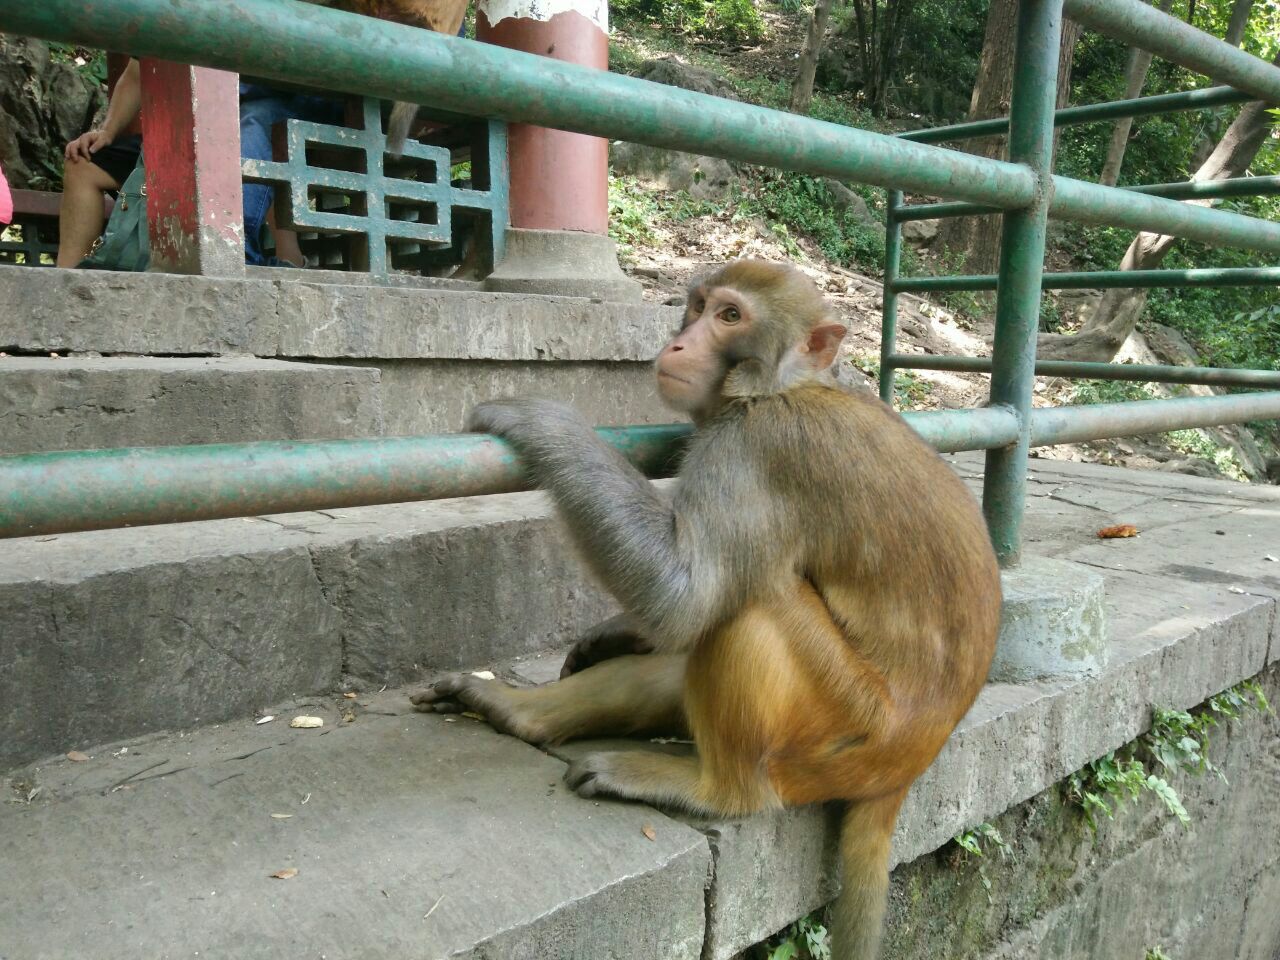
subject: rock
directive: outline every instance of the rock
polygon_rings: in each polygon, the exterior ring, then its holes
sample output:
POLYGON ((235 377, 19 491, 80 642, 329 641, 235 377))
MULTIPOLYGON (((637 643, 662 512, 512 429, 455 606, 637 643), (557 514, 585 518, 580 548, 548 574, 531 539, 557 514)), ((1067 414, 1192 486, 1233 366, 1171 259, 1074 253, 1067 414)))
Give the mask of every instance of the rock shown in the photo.
POLYGON ((736 179, 732 166, 726 160, 620 141, 610 145, 610 163, 616 173, 633 175, 666 190, 687 191, 696 199, 720 199, 729 194, 736 179))
POLYGON ((61 184, 64 145, 88 128, 105 103, 105 93, 93 79, 82 74, 73 64, 53 62, 48 44, 31 38, 0 35, 0 162, 12 187, 38 189, 61 184))
POLYGON ((929 220, 917 220, 904 222, 901 226, 902 237, 905 241, 922 245, 928 245, 937 237, 939 229, 939 221, 935 219, 929 220))
POLYGON ((1269 457, 1266 462, 1266 472, 1268 480, 1274 484, 1280 484, 1280 457, 1269 457))
POLYGON ((840 181, 830 178, 824 178, 822 182, 831 194, 835 208, 840 212, 852 217, 856 221, 869 227, 884 231, 884 225, 871 210, 864 199, 840 181))
POLYGON ((690 65, 675 55, 669 55, 645 61, 635 73, 640 78, 705 94, 735 100, 739 98, 733 86, 722 77, 708 70, 690 65))
POLYGON ((1156 467, 1157 471, 1192 475, 1201 477, 1216 478, 1221 479, 1221 474, 1207 461, 1196 458, 1176 458, 1163 463, 1156 467))

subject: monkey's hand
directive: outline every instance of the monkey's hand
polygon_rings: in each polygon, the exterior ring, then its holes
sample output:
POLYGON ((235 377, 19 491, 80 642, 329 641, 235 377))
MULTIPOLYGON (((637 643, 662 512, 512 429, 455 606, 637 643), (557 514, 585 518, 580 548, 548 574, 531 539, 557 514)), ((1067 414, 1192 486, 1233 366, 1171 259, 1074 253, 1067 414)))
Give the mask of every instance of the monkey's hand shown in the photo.
POLYGON ((620 614, 595 626, 576 641, 567 656, 560 674, 561 679, 602 661, 630 654, 648 654, 654 651, 652 643, 642 635, 639 625, 627 614, 620 614))
POLYGON ((548 400, 514 398, 484 402, 473 408, 468 417, 465 429, 469 432, 489 433, 510 441, 523 451, 528 444, 543 437, 571 432, 575 433, 590 432, 590 427, 578 412, 566 404, 548 400))

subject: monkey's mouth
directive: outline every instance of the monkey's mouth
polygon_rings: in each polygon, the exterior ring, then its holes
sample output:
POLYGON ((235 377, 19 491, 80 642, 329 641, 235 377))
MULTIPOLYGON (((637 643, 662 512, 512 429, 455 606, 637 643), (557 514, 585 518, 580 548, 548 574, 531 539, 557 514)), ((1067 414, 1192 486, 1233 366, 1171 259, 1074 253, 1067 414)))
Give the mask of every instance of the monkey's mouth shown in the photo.
POLYGON ((687 385, 691 385, 691 381, 680 377, 659 368, 658 373, 658 377, 665 377, 687 385))

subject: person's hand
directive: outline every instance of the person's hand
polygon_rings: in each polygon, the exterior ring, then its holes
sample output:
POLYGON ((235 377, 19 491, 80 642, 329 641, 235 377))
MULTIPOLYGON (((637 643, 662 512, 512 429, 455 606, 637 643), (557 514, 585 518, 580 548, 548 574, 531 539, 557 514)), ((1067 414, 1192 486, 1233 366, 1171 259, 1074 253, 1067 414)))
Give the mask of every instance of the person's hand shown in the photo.
POLYGON ((68 143, 65 149, 65 158, 69 161, 90 160, 92 155, 113 142, 114 137, 104 129, 93 129, 68 143))

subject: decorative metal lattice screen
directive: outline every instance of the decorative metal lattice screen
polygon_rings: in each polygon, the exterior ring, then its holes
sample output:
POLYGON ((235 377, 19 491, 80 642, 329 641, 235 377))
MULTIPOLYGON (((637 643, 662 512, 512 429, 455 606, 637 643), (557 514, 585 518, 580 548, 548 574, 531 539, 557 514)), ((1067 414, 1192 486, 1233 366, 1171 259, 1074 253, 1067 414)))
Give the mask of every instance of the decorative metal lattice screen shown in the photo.
POLYGON ((362 128, 331 125, 294 119, 288 120, 279 161, 242 160, 244 180, 277 186, 277 218, 279 226, 320 237, 342 237, 348 240, 337 253, 333 244, 322 246, 321 263, 385 276, 393 269, 425 269, 452 253, 457 261, 464 243, 476 243, 483 272, 500 260, 508 213, 508 183, 506 125, 497 121, 453 119, 429 133, 427 142, 409 139, 400 158, 388 156, 381 118, 381 101, 364 97, 360 109, 362 128), (454 182, 455 159, 470 163, 469 185, 454 182))

